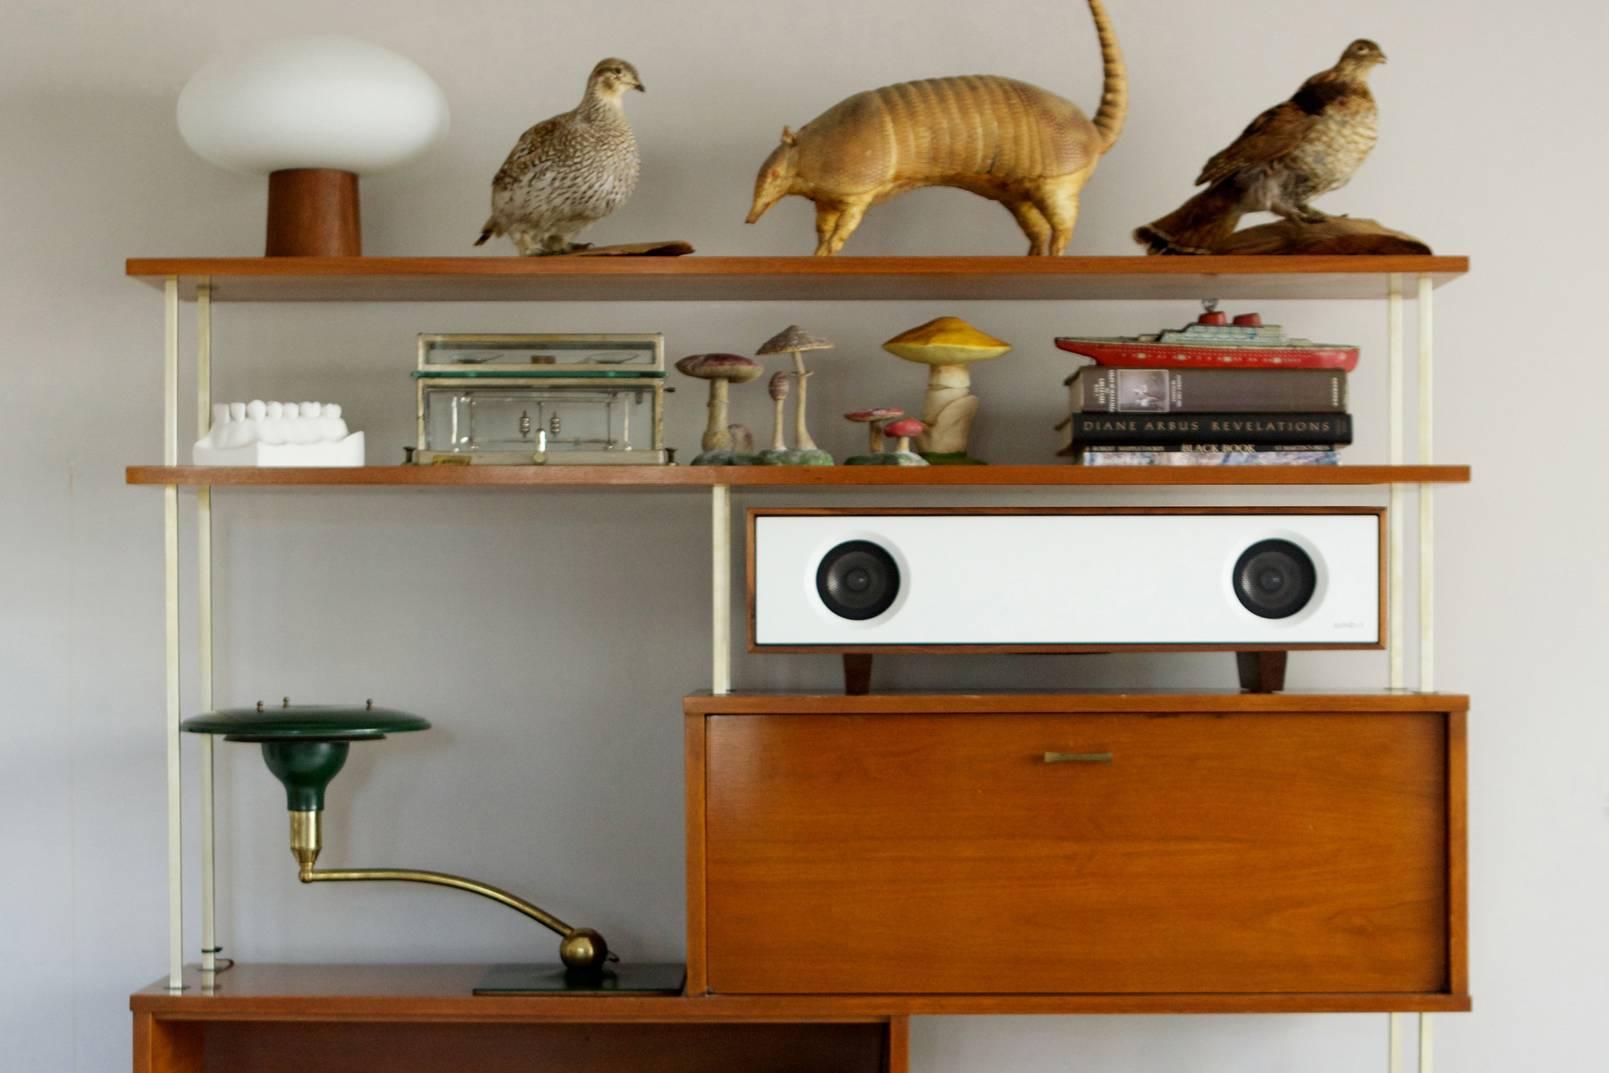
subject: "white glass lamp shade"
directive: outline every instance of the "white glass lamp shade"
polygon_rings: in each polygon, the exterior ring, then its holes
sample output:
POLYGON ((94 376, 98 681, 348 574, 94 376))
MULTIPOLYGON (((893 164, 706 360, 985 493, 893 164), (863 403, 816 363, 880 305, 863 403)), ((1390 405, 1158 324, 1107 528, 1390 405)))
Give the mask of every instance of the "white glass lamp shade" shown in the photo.
POLYGON ((412 60, 372 43, 344 36, 309 36, 275 40, 244 54, 214 60, 192 77, 180 94, 177 110, 179 131, 190 148, 207 161, 233 171, 262 175, 289 169, 329 169, 360 174, 384 170, 404 163, 424 152, 448 130, 449 112, 444 94, 434 80, 412 60))

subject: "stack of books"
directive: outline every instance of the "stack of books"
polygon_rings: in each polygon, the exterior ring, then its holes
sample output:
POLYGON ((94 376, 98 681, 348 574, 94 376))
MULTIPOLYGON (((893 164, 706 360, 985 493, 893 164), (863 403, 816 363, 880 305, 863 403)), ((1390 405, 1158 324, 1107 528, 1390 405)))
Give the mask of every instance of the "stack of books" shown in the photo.
POLYGON ((1095 360, 1066 379, 1072 410, 1057 427, 1065 435, 1061 454, 1086 465, 1338 465, 1340 448, 1352 442, 1352 419, 1347 410, 1347 373, 1357 366, 1358 348, 1290 338, 1276 325, 1264 325, 1255 313, 1233 318, 1210 309, 1197 322, 1179 330, 1126 338, 1057 338, 1058 347, 1095 360))

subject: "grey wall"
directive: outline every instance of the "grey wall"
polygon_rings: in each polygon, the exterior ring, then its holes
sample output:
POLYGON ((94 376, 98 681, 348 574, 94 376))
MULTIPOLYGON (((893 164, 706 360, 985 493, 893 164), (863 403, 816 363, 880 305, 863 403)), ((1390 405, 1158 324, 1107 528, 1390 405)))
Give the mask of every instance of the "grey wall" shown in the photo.
MULTIPOLYGON (((455 114, 450 138, 423 162, 365 184, 366 243, 371 254, 469 254, 493 170, 525 125, 571 105, 593 60, 614 53, 636 61, 651 92, 629 102, 645 155, 638 197, 589 237, 602 241, 686 236, 707 253, 801 253, 812 247, 808 205, 790 200, 754 228, 742 225, 753 173, 784 123, 798 125, 850 91, 904 78, 987 69, 1026 78, 1094 106, 1100 78, 1088 17, 1074 0, 940 6, 911 0, 576 2, 207 3, 13 0, 0 10, 0 297, 6 340, 0 422, 10 449, 0 487, 1 675, 0 807, 0 1068, 35 1073, 121 1070, 128 1061, 127 993, 165 971, 160 493, 123 486, 123 465, 160 459, 160 309, 155 293, 120 277, 126 255, 252 255, 260 248, 263 184, 216 170, 189 154, 174 131, 173 100, 187 76, 224 47, 311 28, 364 35, 419 59, 445 87, 455 114)), ((1383 141, 1355 183, 1324 206, 1386 219, 1476 263, 1438 302, 1440 457, 1474 463, 1477 483, 1441 494, 1440 685, 1471 694, 1473 1014, 1440 1019, 1444 1069, 1601 1069, 1609 787, 1599 686, 1607 599, 1600 402, 1609 388, 1602 357, 1602 56, 1609 41, 1602 4, 1558 0, 1490 11, 1464 3, 1111 0, 1135 87, 1129 132, 1090 183, 1073 253, 1129 253, 1128 229, 1174 205, 1204 158, 1358 35, 1377 37, 1392 59, 1377 75, 1383 141)), ((437 731, 360 750, 336 787, 327 838, 335 861, 420 863, 477 874, 596 924, 633 958, 683 954, 679 697, 707 683, 707 502, 697 495, 379 491, 232 492, 218 496, 219 701, 372 697, 435 717, 437 731)), ((842 453, 857 432, 831 416, 855 405, 917 402, 920 376, 876 349, 882 338, 940 313, 960 313, 1019 348, 978 375, 980 453, 1003 461, 1048 459, 1065 362, 1047 343, 1057 331, 1129 332, 1188 318, 1186 304, 224 306, 217 317, 218 397, 337 399, 384 462, 410 437, 412 336, 422 330, 664 330, 672 353, 747 349, 795 318, 840 342, 815 381, 818 439, 842 453)), ((243 959, 384 961, 546 958, 549 939, 492 906, 426 889, 297 889, 276 788, 247 749, 220 752, 222 927, 229 954, 243 959)), ((921 1020, 913 1034, 921 1070, 1353 1071, 1383 1059, 1384 1017, 921 1020)), ((888 686, 1230 685, 1226 658, 907 660, 880 670, 888 686)), ((872 211, 849 253, 1018 253, 1022 242, 1000 208, 954 191, 924 191, 872 211)), ((1310 337, 1355 340, 1368 348, 1355 384, 1363 430, 1351 461, 1384 461, 1384 309, 1377 303, 1293 303, 1264 309, 1310 337)), ((1374 687, 1385 678, 1380 656, 1347 654, 1293 660, 1294 686, 1374 687)), ((739 684, 772 688, 831 687, 829 658, 742 658, 739 684)), ((673 398, 670 442, 693 447, 704 408, 693 385, 673 398)), ((740 413, 762 425, 763 391, 739 394, 740 413)), ((1322 498, 1290 491, 1263 503, 1322 498)))

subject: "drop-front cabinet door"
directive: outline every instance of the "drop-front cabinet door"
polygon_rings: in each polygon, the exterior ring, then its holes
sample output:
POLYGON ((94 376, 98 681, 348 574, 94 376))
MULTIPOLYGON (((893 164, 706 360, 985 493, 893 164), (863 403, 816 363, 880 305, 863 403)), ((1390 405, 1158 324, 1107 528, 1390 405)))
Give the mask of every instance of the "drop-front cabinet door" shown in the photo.
POLYGON ((1305 713, 1014 715, 1009 714, 713 715, 705 720, 705 887, 708 988, 723 993, 1432 993, 1449 991, 1448 726, 1442 713, 1305 713))

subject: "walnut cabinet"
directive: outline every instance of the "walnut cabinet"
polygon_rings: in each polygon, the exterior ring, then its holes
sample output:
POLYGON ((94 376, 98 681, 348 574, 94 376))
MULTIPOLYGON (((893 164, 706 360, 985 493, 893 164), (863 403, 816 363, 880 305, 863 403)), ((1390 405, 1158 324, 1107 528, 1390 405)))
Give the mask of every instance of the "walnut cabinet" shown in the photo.
POLYGON ((1464 927, 1464 698, 1448 696, 1204 696, 790 697, 728 695, 687 700, 690 986, 720 995, 1116 996, 1177 1006, 1182 996, 1235 996, 1254 1009, 1266 995, 1283 1007, 1334 1008, 1336 995, 1387 1008, 1412 995, 1417 1008, 1457 1008, 1467 1002, 1464 927))

